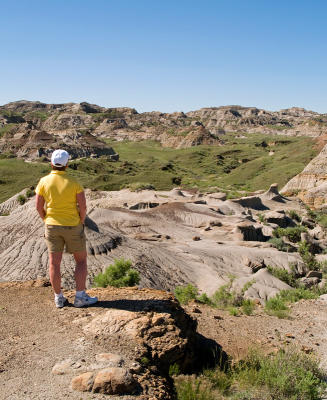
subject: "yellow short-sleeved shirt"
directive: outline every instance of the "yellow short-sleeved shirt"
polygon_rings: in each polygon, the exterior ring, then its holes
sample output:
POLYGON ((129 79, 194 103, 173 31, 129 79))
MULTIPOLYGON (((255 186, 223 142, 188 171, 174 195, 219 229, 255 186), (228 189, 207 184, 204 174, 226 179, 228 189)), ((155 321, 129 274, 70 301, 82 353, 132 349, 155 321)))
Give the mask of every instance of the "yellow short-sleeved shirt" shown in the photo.
POLYGON ((46 205, 46 215, 44 220, 45 224, 50 225, 73 226, 80 224, 80 218, 77 206, 76 194, 83 192, 83 188, 76 180, 71 177, 64 171, 53 170, 50 174, 40 179, 36 189, 36 193, 44 198, 46 205))

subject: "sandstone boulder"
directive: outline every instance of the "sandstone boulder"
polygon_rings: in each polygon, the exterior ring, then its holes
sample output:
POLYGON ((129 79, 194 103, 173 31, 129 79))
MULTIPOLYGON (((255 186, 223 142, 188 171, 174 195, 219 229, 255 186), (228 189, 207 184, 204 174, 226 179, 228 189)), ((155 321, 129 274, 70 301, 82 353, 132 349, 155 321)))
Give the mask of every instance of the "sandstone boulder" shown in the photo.
POLYGON ((110 309, 108 311, 96 317, 89 323, 83 327, 85 333, 93 336, 102 337, 114 337, 123 336, 124 340, 140 342, 146 341, 147 345, 147 351, 150 352, 150 356, 154 363, 160 364, 160 368, 168 370, 170 364, 178 363, 182 369, 187 369, 195 360, 195 350, 196 338, 194 334, 195 321, 192 319, 180 309, 174 316, 166 312, 144 312, 142 313, 124 310, 110 309))
POLYGON ((84 392, 91 391, 93 386, 94 380, 94 373, 92 372, 86 372, 82 374, 77 376, 72 379, 71 384, 73 390, 78 391, 84 392))
POLYGON ((110 367, 99 371, 95 376, 92 391, 95 393, 101 393, 111 395, 123 395, 130 394, 134 393, 138 386, 137 382, 132 376, 129 371, 124 368, 114 367, 110 367))

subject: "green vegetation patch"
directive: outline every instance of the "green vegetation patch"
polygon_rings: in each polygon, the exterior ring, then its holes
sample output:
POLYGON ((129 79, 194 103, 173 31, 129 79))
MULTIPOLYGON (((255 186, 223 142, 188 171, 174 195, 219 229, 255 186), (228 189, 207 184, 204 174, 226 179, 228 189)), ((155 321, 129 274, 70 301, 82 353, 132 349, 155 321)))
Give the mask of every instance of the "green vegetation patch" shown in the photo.
POLYGON ((40 119, 41 121, 45 121, 51 114, 51 113, 44 111, 32 111, 27 113, 26 113, 24 117, 26 120, 35 119, 40 119))
POLYGON ((140 280, 139 272, 132 268, 131 269, 132 263, 130 260, 126 260, 122 258, 120 259, 116 259, 113 264, 106 268, 105 272, 99 274, 94 277, 94 283, 95 287, 108 287, 106 286, 121 287, 134 286, 138 284, 140 280))
POLYGON ((291 242, 296 243, 300 241, 301 239, 301 233, 307 231, 307 228, 303 226, 295 226, 297 227, 279 228, 281 227, 276 228, 273 232, 273 235, 278 238, 282 238, 284 236, 288 238, 291 242))
POLYGON ((231 277, 229 283, 223 285, 210 297, 205 293, 199 295, 197 288, 191 284, 184 286, 176 286, 174 294, 178 301, 182 304, 187 304, 193 300, 216 308, 228 310, 231 315, 236 316, 242 313, 246 315, 250 315, 254 312, 255 305, 254 301, 250 299, 245 299, 244 296, 245 291, 250 288, 254 281, 250 281, 245 285, 240 293, 234 292, 231 288, 233 277, 231 277))
POLYGON ((115 119, 122 118, 124 117, 124 113, 116 109, 110 109, 105 112, 94 113, 90 113, 90 114, 94 121, 99 122, 103 121, 105 119, 115 119))
POLYGON ((291 178, 300 172, 317 153, 314 147, 314 142, 311 138, 301 137, 286 137, 278 136, 279 140, 276 140, 276 136, 259 134, 246 134, 246 139, 239 139, 232 134, 224 135, 225 144, 221 146, 197 146, 185 149, 162 148, 159 143, 151 141, 133 142, 122 142, 106 141, 120 154, 120 160, 133 163, 136 168, 136 180, 141 183, 140 177, 146 183, 154 185, 158 190, 165 190, 173 187, 172 180, 173 176, 181 177, 181 184, 186 187, 197 187, 201 190, 207 190, 214 186, 223 190, 237 190, 254 191, 260 189, 267 189, 271 183, 277 182, 281 187, 291 178), (161 170, 162 164, 172 162, 173 168, 169 170, 161 170), (270 150, 274 150, 274 156, 269 156, 270 150), (267 143, 267 147, 261 146, 263 142, 267 143))
POLYGON ((0 129, 0 137, 4 136, 7 133, 11 132, 11 130, 18 124, 14 123, 10 123, 8 124, 7 124, 1 128, 0 129))
MULTIPOLYGON (((272 182, 277 182, 281 187, 292 177, 303 170, 304 166, 316 155, 313 139, 304 137, 279 137, 260 134, 245 134, 246 139, 240 139, 235 135, 227 133, 224 137, 225 142, 224 146, 197 146, 185 149, 163 148, 158 142, 152 141, 131 142, 127 141, 121 142, 106 140, 120 156, 119 162, 108 161, 107 157, 101 157, 97 159, 85 159, 75 160, 70 163, 69 173, 78 178, 85 187, 102 190, 118 190, 135 185, 147 187, 153 187, 157 190, 169 190, 177 185, 186 188, 197 188, 202 191, 225 190, 231 197, 240 196, 242 191, 252 191, 260 189, 267 189, 272 182), (273 156, 268 156, 271 149, 275 152, 273 156), (268 146, 263 146, 264 141, 268 146)), ((50 170, 50 166, 39 163, 24 163, 20 160, 13 160, 8 169, 8 160, 0 160, 0 172, 6 183, 0 185, 0 201, 3 201, 28 186, 35 185, 44 172, 50 170)), ((112 110, 106 117, 117 117, 116 110, 112 110)), ((91 114, 93 119, 104 113, 91 114)))
POLYGON ((245 359, 240 361, 225 372, 218 368, 203 371, 199 376, 178 376, 174 378, 178 400, 219 400, 230 399, 237 400, 320 400, 325 388, 324 375, 319 366, 318 360, 313 356, 302 353, 295 348, 291 348, 284 350, 280 350, 277 354, 265 355, 258 351, 252 350, 245 359))
POLYGON ((35 188, 40 178, 50 172, 50 164, 34 163, 27 163, 19 159, 12 158, 8 159, 0 159, 0 174, 1 178, 0 185, 0 203, 11 197, 25 188, 34 186, 35 188))
POLYGON ((298 286, 298 282, 295 275, 294 268, 292 272, 288 272, 288 271, 282 268, 267 266, 267 268, 268 272, 274 276, 287 284, 292 287, 296 287, 298 286))

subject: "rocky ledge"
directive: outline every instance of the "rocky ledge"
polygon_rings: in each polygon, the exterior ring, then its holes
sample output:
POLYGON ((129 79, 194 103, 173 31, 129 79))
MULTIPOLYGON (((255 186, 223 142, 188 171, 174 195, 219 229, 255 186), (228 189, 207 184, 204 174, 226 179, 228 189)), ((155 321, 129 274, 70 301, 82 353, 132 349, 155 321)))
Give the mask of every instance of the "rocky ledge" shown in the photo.
MULTIPOLYGON (((14 282, 0 284, 2 340, 0 346, 2 356, 0 360, 0 372, 5 391, 11 399, 21 399, 23 392, 29 398, 37 399, 42 398, 52 399, 54 393, 60 394, 59 399, 68 396, 72 399, 84 398, 83 393, 91 392, 106 395, 118 395, 136 399, 174 399, 173 383, 169 375, 169 367, 176 364, 181 372, 195 372, 205 364, 214 361, 211 354, 218 358, 222 350, 213 340, 209 341, 197 332, 197 322, 180 307, 174 296, 166 292, 148 289, 128 288, 93 289, 88 292, 99 297, 99 303, 88 309, 76 309, 70 305, 59 310, 54 307, 52 291, 47 281, 14 282), (21 306, 17 295, 19 291, 24 297, 24 314, 17 320, 15 310, 21 306), (20 375, 19 387, 10 384, 10 380, 20 375), (13 337, 19 340, 20 346, 9 347, 13 337), (30 346, 37 346, 31 356, 26 354, 30 346), (21 374, 23 368, 28 371, 21 374), (38 377, 33 373, 37 369, 38 377)), ((73 302, 73 291, 67 294, 69 302, 73 302)))

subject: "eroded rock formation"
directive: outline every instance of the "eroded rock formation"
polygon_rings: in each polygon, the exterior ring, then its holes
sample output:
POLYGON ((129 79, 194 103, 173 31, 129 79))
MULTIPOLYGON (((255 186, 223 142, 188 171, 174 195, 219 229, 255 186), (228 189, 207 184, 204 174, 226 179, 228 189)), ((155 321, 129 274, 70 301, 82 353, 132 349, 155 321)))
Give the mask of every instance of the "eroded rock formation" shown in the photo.
POLYGON ((136 141, 148 139, 158 141, 164 146, 179 148, 195 146, 200 144, 213 145, 222 145, 225 132, 254 132, 289 135, 301 135, 315 137, 325 135, 327 131, 327 114, 321 114, 299 108, 294 108, 272 112, 251 107, 229 106, 206 108, 186 113, 180 112, 170 113, 152 112, 138 113, 135 109, 122 107, 118 108, 107 108, 85 103, 47 104, 39 102, 17 101, 0 107, 0 127, 2 134, 0 141, 0 152, 11 152, 21 157, 30 158, 38 157, 37 149, 52 146, 70 146, 78 156, 91 155, 113 155, 102 142, 94 137, 122 140, 126 139, 136 141))
MULTIPOLYGON (((243 197, 240 201, 225 200, 221 193, 203 195, 178 189, 168 192, 158 192, 151 190, 132 192, 126 189, 118 192, 87 191, 88 207, 89 212, 86 227, 90 284, 94 275, 102 271, 115 259, 123 257, 131 260, 141 276, 141 286, 173 291, 176 285, 192 283, 202 291, 211 294, 221 285, 227 282, 230 273, 238 278, 251 277, 253 272, 244 262, 244 257, 256 263, 288 269, 291 263, 303 274, 303 262, 297 253, 295 244, 288 245, 294 252, 277 251, 269 242, 275 228, 279 226, 294 226, 294 221, 285 215, 284 211, 298 209, 302 206, 296 201, 285 198, 281 204, 276 186, 273 193, 277 200, 267 199, 266 193, 256 196, 262 206, 259 211, 255 206, 259 203, 245 202, 243 197), (143 205, 156 205, 152 209, 143 205), (263 214, 267 213, 267 221, 263 214)), ((14 197, 0 206, 0 212, 10 212, 10 215, 0 217, 0 281, 34 279, 38 277, 46 277, 48 272, 48 258, 43 236, 43 227, 35 210, 33 199, 21 206, 14 197)), ((63 278, 63 286, 74 287, 74 262, 70 255, 64 254, 62 266, 63 278)), ((308 231, 320 249, 324 248, 324 235, 312 229, 308 231)), ((261 280, 261 274, 256 279, 261 280)))
POLYGON ((322 151, 306 166, 302 172, 293 178, 283 187, 282 192, 286 194, 296 194, 308 205, 313 208, 321 208, 325 206, 327 197, 327 146, 326 144, 322 151))

